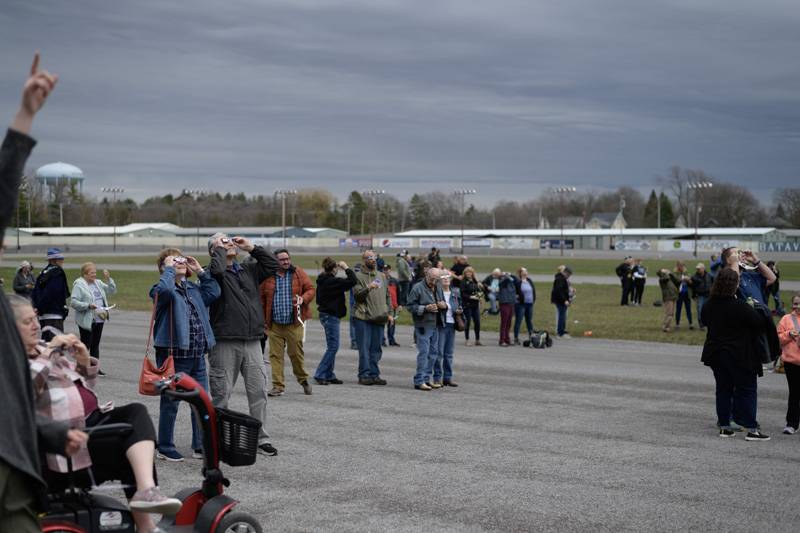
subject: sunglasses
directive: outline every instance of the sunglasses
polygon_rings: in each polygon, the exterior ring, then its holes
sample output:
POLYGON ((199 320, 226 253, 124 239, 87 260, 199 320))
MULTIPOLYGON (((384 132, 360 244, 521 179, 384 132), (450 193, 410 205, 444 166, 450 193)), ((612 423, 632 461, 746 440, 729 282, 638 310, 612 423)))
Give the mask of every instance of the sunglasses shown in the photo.
POLYGON ((180 256, 173 258, 173 263, 176 264, 185 264, 188 262, 187 261, 186 257, 180 256))
POLYGON ((224 237, 220 239, 220 242, 223 244, 228 244, 231 242, 232 242, 230 238, 224 237))

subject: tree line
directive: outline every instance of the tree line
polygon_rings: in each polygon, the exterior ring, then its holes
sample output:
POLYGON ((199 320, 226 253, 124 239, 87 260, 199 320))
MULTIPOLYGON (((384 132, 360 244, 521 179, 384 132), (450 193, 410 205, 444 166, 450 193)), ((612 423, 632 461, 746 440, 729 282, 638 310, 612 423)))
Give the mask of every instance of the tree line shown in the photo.
MULTIPOLYGON (((646 197, 636 189, 624 185, 613 192, 600 192, 588 189, 567 193, 548 191, 528 200, 501 200, 490 208, 479 206, 480 191, 465 198, 462 223, 468 228, 515 228, 558 227, 562 215, 572 228, 587 222, 598 213, 616 214, 621 210, 629 227, 692 227, 697 223, 700 227, 759 226, 800 227, 800 187, 776 190, 772 205, 764 206, 744 187, 715 179, 702 171, 675 166, 657 180, 658 186, 646 197), (692 188, 694 183, 712 183, 711 188, 692 188)), ((187 192, 176 195, 153 196, 139 203, 129 198, 95 198, 81 194, 72 186, 66 190, 52 191, 21 189, 18 215, 21 226, 58 226, 63 216, 64 226, 123 225, 136 222, 169 222, 183 227, 204 226, 282 226, 282 199, 278 196, 187 192)), ((461 197, 447 190, 414 194, 406 203, 390 194, 364 194, 353 190, 342 203, 328 190, 307 189, 286 196, 286 226, 329 227, 341 229, 351 234, 387 233, 415 229, 455 228, 462 224, 461 197)))

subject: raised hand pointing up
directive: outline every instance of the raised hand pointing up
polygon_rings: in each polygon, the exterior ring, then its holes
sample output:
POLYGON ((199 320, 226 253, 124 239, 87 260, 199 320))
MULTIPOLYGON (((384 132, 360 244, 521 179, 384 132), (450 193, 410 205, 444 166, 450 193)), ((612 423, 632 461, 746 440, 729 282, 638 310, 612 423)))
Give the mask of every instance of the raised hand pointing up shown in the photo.
POLYGON ((40 56, 38 50, 35 54, 31 67, 29 77, 24 84, 20 108, 11 127, 18 132, 26 134, 30 133, 33 117, 42 107, 58 81, 58 76, 50 73, 45 70, 39 70, 40 56))

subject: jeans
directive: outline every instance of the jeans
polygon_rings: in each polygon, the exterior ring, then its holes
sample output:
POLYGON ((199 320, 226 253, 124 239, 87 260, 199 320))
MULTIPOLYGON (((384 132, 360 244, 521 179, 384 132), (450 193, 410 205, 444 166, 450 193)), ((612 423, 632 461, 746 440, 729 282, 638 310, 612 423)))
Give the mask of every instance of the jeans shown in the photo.
MULTIPOLYGON (((396 326, 394 321, 392 321, 386 324, 386 336, 388 340, 388 345, 393 345, 397 344, 395 337, 396 326)), ((396 309, 391 312, 392 317, 396 319, 397 313, 396 309)))
POLYGON ((533 324, 532 320, 533 314, 533 303, 516 303, 515 308, 514 337, 515 341, 519 339, 519 335, 522 323, 523 314, 524 316, 529 338, 533 332, 533 324))
POLYGON ((433 369, 433 381, 439 383, 443 381, 450 381, 453 374, 453 362, 455 338, 455 329, 454 324, 449 323, 444 327, 438 328, 437 334, 438 338, 438 343, 437 356, 434 362, 433 369))
POLYGON ((352 315, 352 310, 351 315, 349 319, 349 325, 350 341, 351 347, 357 347, 357 336, 355 324, 355 319, 352 315))
POLYGON ((757 429, 756 413, 757 409, 757 376, 755 372, 738 367, 734 362, 724 360, 719 362, 712 367, 716 383, 716 407, 719 427, 729 428, 731 420, 741 426, 753 431, 757 429))
POLYGON ((323 327, 325 335, 326 345, 326 350, 315 372, 314 377, 320 380, 328 380, 337 379, 334 371, 335 359, 340 343, 340 319, 336 316, 320 312, 319 315, 319 320, 323 327))
POLYGON ((410 290, 410 286, 411 282, 409 281, 398 281, 398 303, 401 307, 406 305, 408 295, 410 290))
POLYGON ((490 304, 490 308, 487 312, 492 315, 497 315, 499 312, 497 298, 497 293, 489 292, 488 295, 488 299, 490 304))
POLYGON ((691 304, 688 293, 681 293, 678 297, 676 305, 676 326, 680 325, 681 315, 681 308, 685 307, 687 319, 690 326, 692 325, 692 321, 691 304))
POLYGON ((354 319, 359 356, 358 379, 376 378, 381 376, 378 364, 382 356, 382 351, 381 342, 383 331, 383 325, 369 322, 358 318, 354 319))
POLYGON ((413 379, 414 385, 420 385, 427 382, 430 378, 432 368, 438 354, 438 331, 436 326, 416 326, 415 329, 417 340, 417 348, 418 352, 417 356, 416 371, 415 375, 413 379))
POLYGON ((558 336, 564 335, 566 332, 566 327, 567 315, 568 307, 563 304, 555 304, 556 308, 556 327, 558 336))
POLYGON ((705 327, 701 319, 701 315, 702 309, 706 302, 709 296, 703 296, 697 295, 697 322, 700 327, 705 327))
POLYGON ((465 337, 468 341, 471 321, 474 323, 474 332, 476 341, 480 341, 480 318, 481 314, 479 304, 474 306, 463 306, 465 325, 465 337))
POLYGON ((789 390, 788 404, 786 418, 786 424, 798 430, 800 423, 800 366, 791 363, 785 362, 784 367, 789 390))
POLYGON ((514 303, 500 303, 500 314, 501 318, 500 323, 500 336, 499 341, 501 344, 506 343, 510 344, 510 333, 512 317, 514 310, 514 303))
MULTIPOLYGON (((157 448, 161 451, 175 451, 174 436, 175 423, 180 402, 161 394, 160 399, 157 448)), ((195 379, 207 391, 209 387, 205 356, 196 358, 174 358, 175 371, 184 373, 195 379)), ((193 450, 203 449, 201 425, 190 409, 192 430, 191 446, 193 450)), ((169 349, 156 347, 156 363, 160 368, 167 358, 169 349)))

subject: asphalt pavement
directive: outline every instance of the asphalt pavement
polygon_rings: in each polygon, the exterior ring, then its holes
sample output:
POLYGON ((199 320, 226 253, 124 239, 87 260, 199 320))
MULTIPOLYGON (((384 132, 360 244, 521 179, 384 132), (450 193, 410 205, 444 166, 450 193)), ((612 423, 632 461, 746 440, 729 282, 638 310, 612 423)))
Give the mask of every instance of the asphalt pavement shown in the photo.
MULTIPOLYGON (((398 328, 400 347, 386 348, 380 368, 389 386, 360 386, 356 382, 357 353, 350 350, 345 327, 336 369, 344 385, 315 386, 308 397, 289 373, 285 396, 269 400, 269 432, 279 455, 259 458, 253 467, 222 467, 232 483, 227 493, 241 501, 240 507, 258 516, 266 531, 609 531, 797 531, 800 488, 800 436, 782 436, 787 390, 784 375, 770 374, 759 380, 759 421, 771 442, 745 442, 742 433, 731 439, 718 438, 715 426, 713 377, 699 361, 700 348, 667 344, 580 339, 557 341, 551 349, 498 348, 496 334, 489 334, 484 347, 467 347, 459 334, 455 356, 455 388, 424 392, 412 389, 415 357, 410 328, 398 328)), ((157 421, 158 398, 137 396, 136 385, 147 334, 148 313, 119 311, 106 326, 101 346, 103 369, 109 374, 98 382, 101 400, 114 399, 117 404, 142 401, 157 421)), ((182 463, 157 462, 161 487, 168 493, 199 483, 201 461, 190 459, 189 410, 180 407, 175 442, 188 459, 182 463)), ((306 368, 312 374, 324 349, 320 323, 311 321, 306 348, 306 368)), ((245 391, 238 383, 230 407, 246 411, 245 391)))

